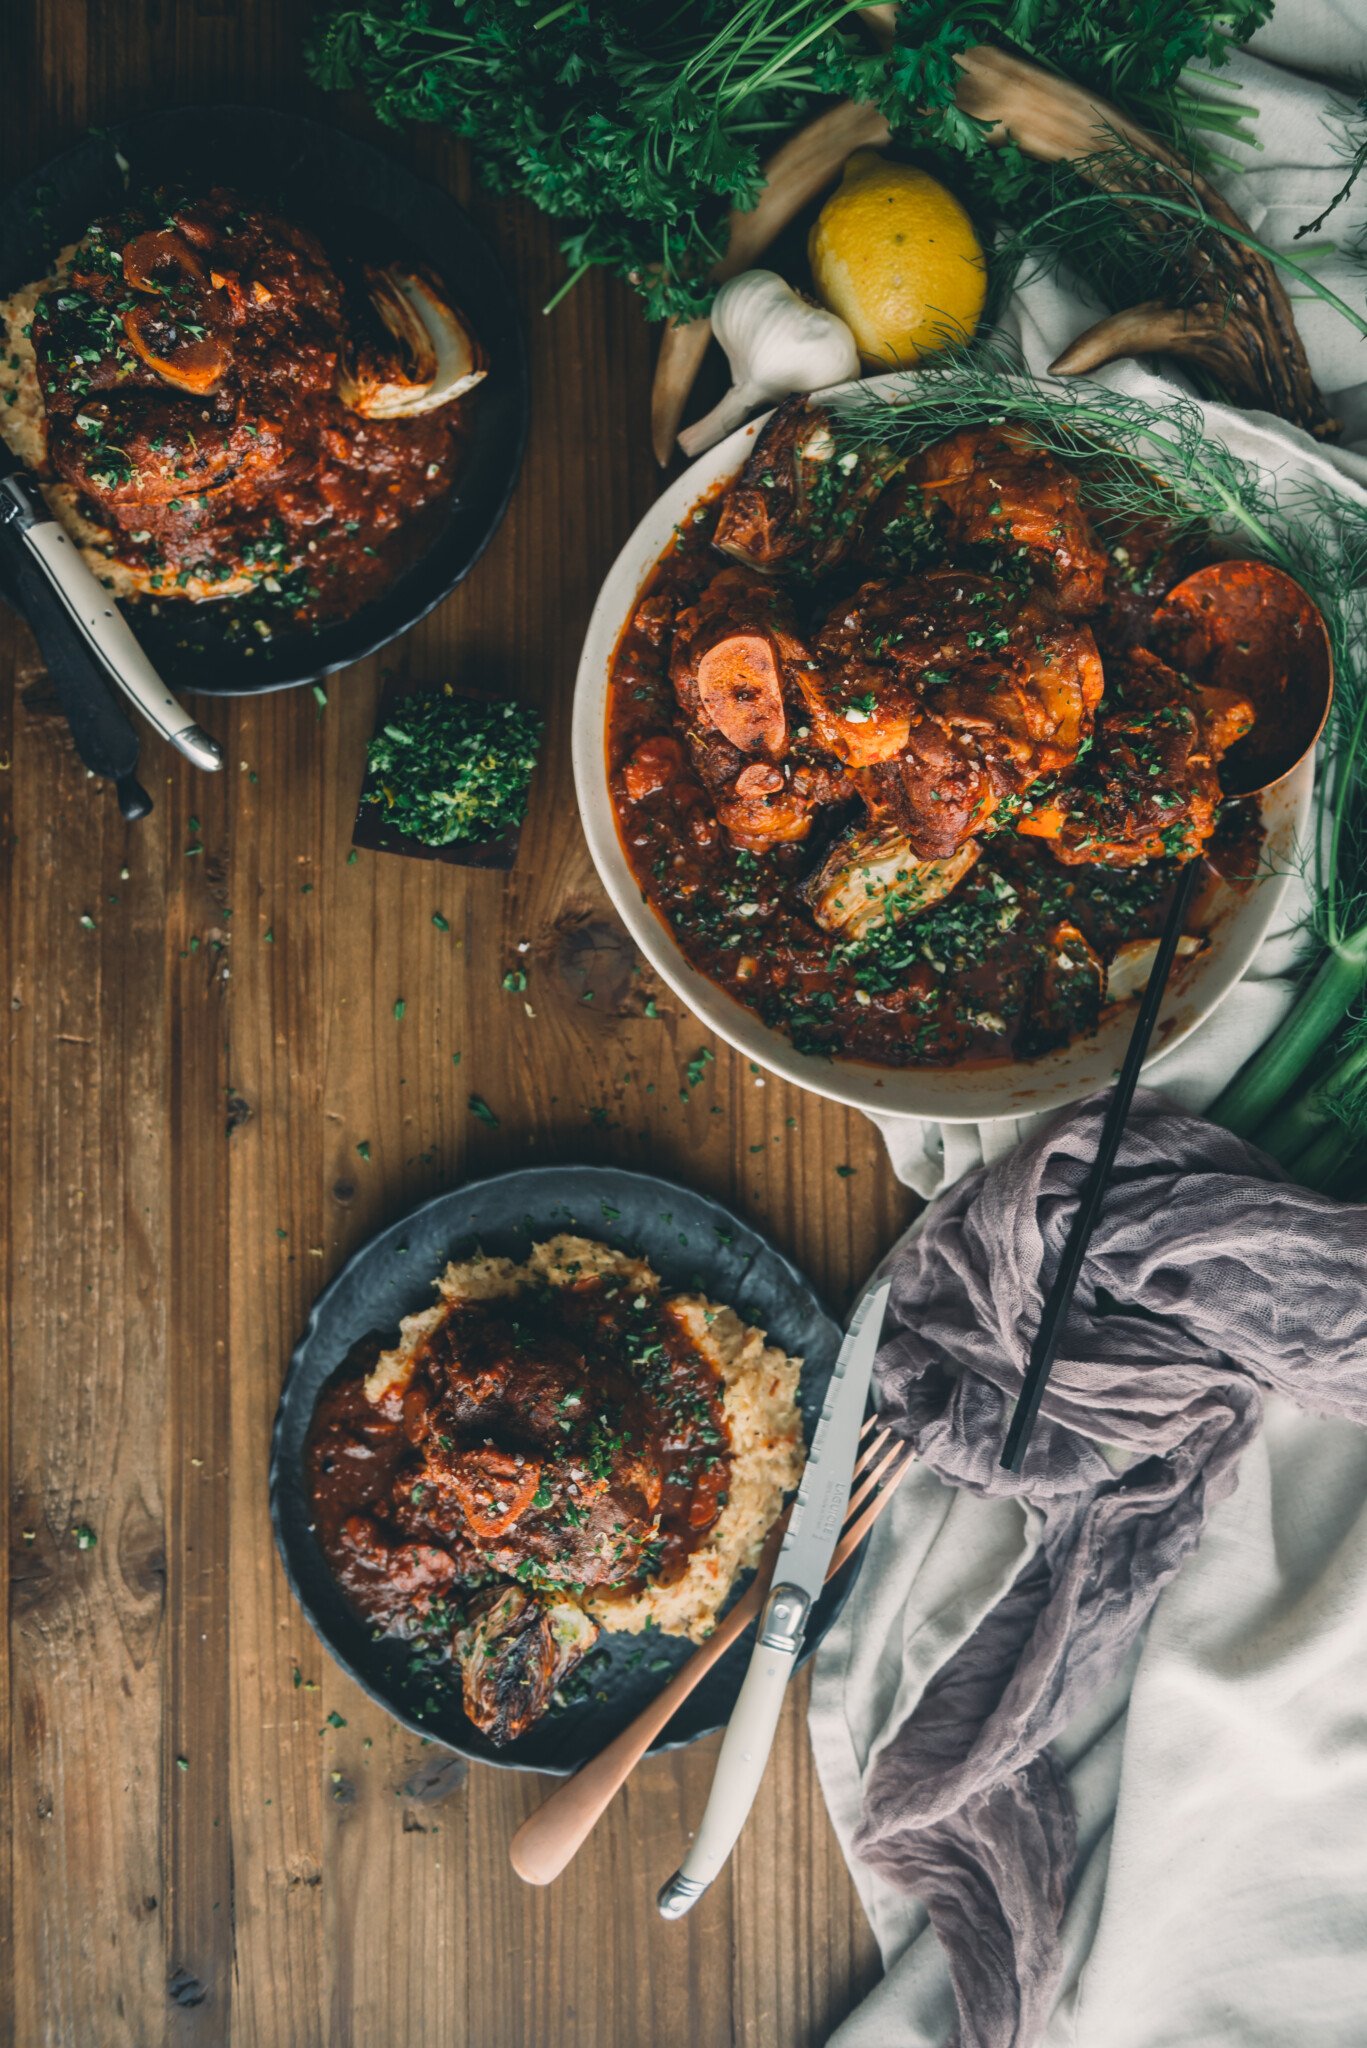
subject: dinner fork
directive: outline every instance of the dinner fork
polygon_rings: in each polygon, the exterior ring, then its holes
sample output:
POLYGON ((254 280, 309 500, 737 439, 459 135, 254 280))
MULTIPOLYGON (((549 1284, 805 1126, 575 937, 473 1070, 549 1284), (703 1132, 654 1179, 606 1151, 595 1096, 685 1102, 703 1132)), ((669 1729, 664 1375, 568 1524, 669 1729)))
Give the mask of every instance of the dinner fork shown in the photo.
MULTIPOLYGON (((510 1859, 517 1874, 530 1884, 547 1885, 566 1868, 647 1749, 686 1699, 762 1609, 788 1521, 786 1510, 770 1531, 752 1583, 674 1677, 616 1738, 554 1791, 519 1827, 510 1844, 510 1859)), ((914 1456, 910 1446, 872 1416, 864 1424, 841 1536, 826 1574, 828 1583, 860 1545, 891 1499, 914 1456)))

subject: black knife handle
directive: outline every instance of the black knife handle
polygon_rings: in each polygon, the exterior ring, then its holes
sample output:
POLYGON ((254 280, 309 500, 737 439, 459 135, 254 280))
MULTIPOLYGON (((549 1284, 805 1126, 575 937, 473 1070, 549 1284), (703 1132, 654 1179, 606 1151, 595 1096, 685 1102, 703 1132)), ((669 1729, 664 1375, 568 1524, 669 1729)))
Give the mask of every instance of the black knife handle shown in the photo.
POLYGON ((132 773, 117 779, 115 785, 116 798, 121 814, 128 823, 138 822, 150 814, 153 808, 151 797, 132 773))
POLYGON ((25 540, 25 530, 34 517, 29 485, 15 475, 0 480, 0 540, 6 588, 32 627, 82 761, 94 773, 114 782, 121 814, 131 823, 146 816, 152 809, 151 800, 136 779, 139 745, 136 731, 112 695, 103 670, 65 604, 25 540))

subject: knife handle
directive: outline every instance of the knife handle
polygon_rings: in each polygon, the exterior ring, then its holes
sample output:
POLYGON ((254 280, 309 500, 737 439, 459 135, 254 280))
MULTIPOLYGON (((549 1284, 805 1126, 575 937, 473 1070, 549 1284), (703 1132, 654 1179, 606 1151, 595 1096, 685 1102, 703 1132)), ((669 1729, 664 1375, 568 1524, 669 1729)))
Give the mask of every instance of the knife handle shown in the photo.
POLYGON ((222 750, 174 698, 110 594, 99 582, 50 510, 36 485, 20 472, 0 481, 0 522, 8 525, 48 588, 48 599, 39 601, 40 616, 30 617, 46 653, 44 626, 78 648, 85 662, 118 688, 160 734, 203 770, 222 768, 222 750))
POLYGON ((121 813, 129 823, 146 816, 153 806, 136 778, 139 738, 111 692, 107 672, 94 655, 31 547, 11 508, 26 501, 13 487, 15 478, 0 479, 0 544, 3 548, 4 594, 15 603, 33 630, 81 760, 91 773, 114 781, 121 813))
POLYGON ((708 1888, 723 1867, 741 1833, 763 1779, 787 1688, 800 1653, 811 1601, 797 1585, 781 1584, 772 1589, 761 1620, 759 1639, 722 1743, 707 1805, 693 1843, 679 1870, 661 1887, 656 1904, 665 1919, 681 1919, 708 1888))

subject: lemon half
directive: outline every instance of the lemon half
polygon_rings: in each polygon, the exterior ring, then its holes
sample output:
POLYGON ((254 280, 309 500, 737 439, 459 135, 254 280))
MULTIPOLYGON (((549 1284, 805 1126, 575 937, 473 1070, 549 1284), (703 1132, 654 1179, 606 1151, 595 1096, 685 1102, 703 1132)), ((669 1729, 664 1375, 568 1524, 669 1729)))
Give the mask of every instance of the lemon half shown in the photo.
POLYGON ((809 235, 808 254, 815 290, 827 307, 846 321, 867 364, 885 368, 908 367, 936 349, 971 337, 981 314, 987 286, 986 262, 969 216, 953 194, 926 173, 863 148, 849 157, 841 185, 824 205, 809 235))

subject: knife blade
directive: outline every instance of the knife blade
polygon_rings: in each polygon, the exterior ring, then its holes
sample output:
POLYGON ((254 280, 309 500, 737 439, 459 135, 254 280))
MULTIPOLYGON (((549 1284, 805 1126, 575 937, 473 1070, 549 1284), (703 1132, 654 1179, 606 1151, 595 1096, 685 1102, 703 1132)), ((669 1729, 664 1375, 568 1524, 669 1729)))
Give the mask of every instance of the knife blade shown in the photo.
POLYGON ((787 1686, 801 1651, 809 1615, 821 1591, 844 1522, 872 1370, 891 1286, 886 1280, 866 1294, 855 1309, 838 1356, 759 1625, 751 1661, 724 1738, 705 1813, 684 1862, 659 1891, 657 1902, 662 1917, 675 1920, 686 1914, 723 1867, 742 1830, 762 1781, 787 1686))

